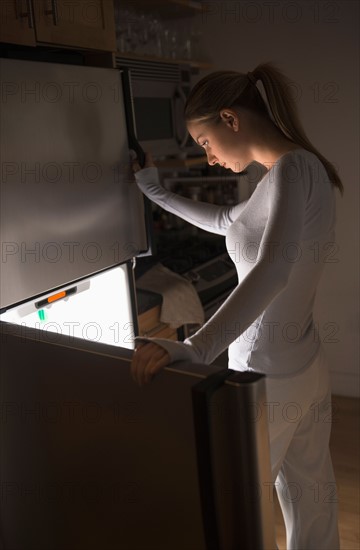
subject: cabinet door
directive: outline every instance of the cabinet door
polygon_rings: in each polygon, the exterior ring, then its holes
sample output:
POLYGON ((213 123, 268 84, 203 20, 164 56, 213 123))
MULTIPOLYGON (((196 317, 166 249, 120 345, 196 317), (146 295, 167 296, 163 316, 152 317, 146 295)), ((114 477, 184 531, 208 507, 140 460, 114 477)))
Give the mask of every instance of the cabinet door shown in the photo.
POLYGON ((37 42, 47 43, 109 51, 116 51, 116 43, 113 0, 76 0, 76 2, 67 0, 33 0, 37 42))
POLYGON ((35 46, 35 35, 31 0, 0 0, 0 34, 2 42, 25 45, 35 46))

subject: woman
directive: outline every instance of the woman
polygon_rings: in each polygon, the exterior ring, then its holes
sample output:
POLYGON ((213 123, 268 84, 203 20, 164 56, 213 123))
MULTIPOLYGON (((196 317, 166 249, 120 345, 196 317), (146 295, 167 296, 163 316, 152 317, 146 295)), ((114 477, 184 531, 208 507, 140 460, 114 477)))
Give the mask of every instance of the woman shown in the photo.
POLYGON ((228 347, 230 368, 241 371, 254 370, 266 374, 272 474, 285 520, 288 548, 306 550, 339 549, 336 488, 329 450, 331 398, 328 369, 313 319, 313 306, 317 287, 329 250, 334 243, 335 207, 334 187, 343 192, 342 183, 332 164, 315 149, 306 136, 299 121, 287 78, 272 64, 266 62, 247 75, 230 71, 215 72, 200 80, 192 90, 186 104, 185 116, 189 133, 205 150, 210 165, 219 164, 234 172, 242 172, 253 160, 262 163, 268 170, 249 199, 231 208, 195 202, 166 191, 159 183, 158 173, 149 156, 144 170, 135 161, 133 165, 136 180, 141 190, 154 202, 201 228, 225 236, 228 251, 234 262, 238 273, 238 285, 212 318, 195 334, 183 342, 174 342, 162 339, 139 339, 132 363, 132 376, 139 385, 150 382, 155 374, 172 361, 184 360, 209 364, 228 347), (256 81, 261 81, 266 92, 267 104, 257 88, 256 81))

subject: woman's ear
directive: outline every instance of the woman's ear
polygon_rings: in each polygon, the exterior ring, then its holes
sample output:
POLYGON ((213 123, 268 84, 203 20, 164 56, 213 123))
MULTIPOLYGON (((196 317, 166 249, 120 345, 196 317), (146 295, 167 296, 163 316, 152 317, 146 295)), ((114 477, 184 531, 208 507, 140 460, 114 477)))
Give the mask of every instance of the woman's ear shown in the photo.
POLYGON ((230 109, 222 109, 220 112, 220 116, 223 122, 232 129, 237 132, 239 129, 239 117, 237 113, 234 110, 230 109))

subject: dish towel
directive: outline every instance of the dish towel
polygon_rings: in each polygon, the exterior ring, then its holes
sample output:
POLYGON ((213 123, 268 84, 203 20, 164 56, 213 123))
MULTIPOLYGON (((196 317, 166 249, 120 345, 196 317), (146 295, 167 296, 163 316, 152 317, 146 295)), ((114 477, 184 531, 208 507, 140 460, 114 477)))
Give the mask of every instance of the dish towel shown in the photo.
POLYGON ((204 324, 204 311, 198 295, 194 287, 188 280, 165 267, 161 263, 157 263, 136 281, 136 286, 140 289, 152 291, 162 295, 163 299, 160 318, 161 322, 169 324, 171 328, 177 328, 185 324, 204 324))

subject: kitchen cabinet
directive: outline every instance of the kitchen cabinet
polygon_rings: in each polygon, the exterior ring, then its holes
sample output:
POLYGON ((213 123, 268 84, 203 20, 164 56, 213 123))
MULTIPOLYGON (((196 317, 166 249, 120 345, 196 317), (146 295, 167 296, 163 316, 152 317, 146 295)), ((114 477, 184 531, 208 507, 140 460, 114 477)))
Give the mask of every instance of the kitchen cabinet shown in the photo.
POLYGON ((36 41, 34 23, 32 7, 30 1, 20 0, 2 0, 0 3, 0 36, 2 42, 17 44, 21 45, 36 46, 36 41))
POLYGON ((60 46, 85 48, 106 51, 116 51, 116 45, 114 11, 113 0, 76 0, 76 2, 69 2, 69 0, 1 0, 1 41, 6 42, 25 45, 55 44, 60 46))

